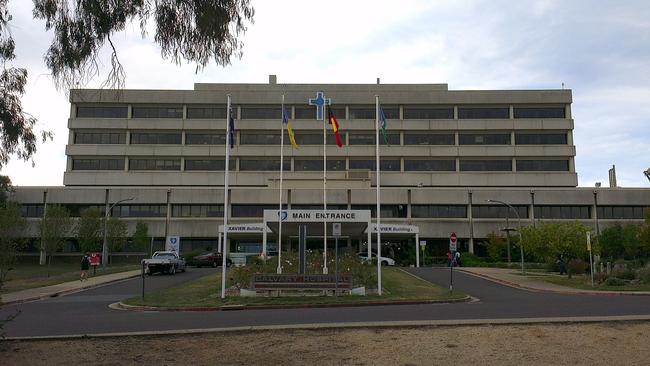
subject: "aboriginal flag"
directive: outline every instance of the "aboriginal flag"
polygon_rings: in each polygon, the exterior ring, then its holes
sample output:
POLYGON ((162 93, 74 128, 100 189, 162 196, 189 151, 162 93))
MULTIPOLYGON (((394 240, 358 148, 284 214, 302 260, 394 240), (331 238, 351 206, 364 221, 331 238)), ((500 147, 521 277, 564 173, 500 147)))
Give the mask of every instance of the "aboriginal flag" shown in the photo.
POLYGON ((332 127, 332 131, 334 134, 336 141, 337 146, 342 149, 343 145, 340 134, 339 133, 339 126, 338 122, 336 118, 332 112, 331 109, 328 109, 328 121, 329 123, 332 127))

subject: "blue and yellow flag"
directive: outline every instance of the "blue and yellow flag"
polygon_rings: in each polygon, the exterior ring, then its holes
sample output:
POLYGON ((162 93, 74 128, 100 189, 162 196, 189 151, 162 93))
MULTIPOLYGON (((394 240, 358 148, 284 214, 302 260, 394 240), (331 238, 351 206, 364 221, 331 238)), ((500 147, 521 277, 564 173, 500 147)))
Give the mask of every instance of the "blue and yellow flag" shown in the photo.
POLYGON ((386 129, 387 129, 387 123, 383 109, 380 106, 379 111, 379 123, 384 141, 388 146, 388 141, 386 129))
POLYGON ((282 115, 282 122, 287 125, 287 130, 290 141, 293 148, 298 149, 299 149, 299 147, 296 142, 295 139, 291 126, 291 125, 287 111, 286 111, 283 106, 282 115))

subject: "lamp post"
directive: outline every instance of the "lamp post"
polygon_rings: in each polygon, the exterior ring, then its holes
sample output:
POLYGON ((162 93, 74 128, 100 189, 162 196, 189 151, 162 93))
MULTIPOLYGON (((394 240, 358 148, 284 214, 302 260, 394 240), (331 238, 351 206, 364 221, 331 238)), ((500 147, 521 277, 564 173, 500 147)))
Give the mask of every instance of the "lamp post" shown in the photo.
MULTIPOLYGON (((489 199, 485 201, 487 202, 498 203, 506 206, 514 211, 517 217, 518 221, 518 226, 519 242, 520 252, 521 262, 521 266, 522 274, 525 274, 524 263, 524 255, 522 239, 521 232, 521 221, 520 216, 517 210, 511 205, 505 202, 497 200, 493 200, 489 199)), ((508 229, 507 227, 506 230, 508 229)))
POLYGON ((105 270, 108 259, 107 236, 107 228, 108 220, 110 216, 110 213, 113 207, 122 202, 131 201, 135 199, 133 196, 129 198, 120 200, 114 203, 107 208, 105 212, 104 233, 103 237, 102 254, 102 268, 105 270))

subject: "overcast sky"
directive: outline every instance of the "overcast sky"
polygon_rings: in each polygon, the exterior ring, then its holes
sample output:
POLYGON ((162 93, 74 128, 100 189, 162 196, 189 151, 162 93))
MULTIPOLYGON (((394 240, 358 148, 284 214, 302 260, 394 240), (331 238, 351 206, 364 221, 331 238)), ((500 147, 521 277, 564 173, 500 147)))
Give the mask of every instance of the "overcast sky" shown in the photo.
MULTIPOLYGON (((161 58, 159 49, 152 39, 142 39, 137 23, 113 37, 127 75, 126 87, 149 89, 192 89, 194 82, 267 83, 269 74, 277 74, 279 83, 374 83, 378 76, 385 83, 447 83, 450 89, 558 89, 564 86, 573 91, 574 142, 577 148, 576 167, 580 186, 593 186, 598 180, 607 186, 607 170, 615 163, 620 187, 650 186, 642 171, 650 167, 650 1, 409 1, 305 1, 253 1, 256 19, 243 38, 244 55, 225 68, 211 64, 196 75, 194 65, 177 66, 161 58)), ((32 1, 10 0, 11 29, 17 44, 15 65, 27 68, 30 76, 22 106, 39 120, 38 128, 55 131, 54 141, 39 145, 34 168, 30 163, 14 160, 0 171, 9 176, 16 185, 62 185, 68 135, 67 122, 70 108, 65 94, 55 90, 42 58, 52 40, 43 23, 32 19, 32 1)), ((101 76, 87 87, 97 87, 102 80, 101 76)))

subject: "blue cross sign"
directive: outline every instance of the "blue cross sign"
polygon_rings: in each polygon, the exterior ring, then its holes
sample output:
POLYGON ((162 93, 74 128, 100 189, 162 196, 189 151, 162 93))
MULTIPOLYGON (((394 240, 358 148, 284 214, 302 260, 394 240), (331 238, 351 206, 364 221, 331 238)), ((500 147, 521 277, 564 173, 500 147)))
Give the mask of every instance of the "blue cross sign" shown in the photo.
POLYGON ((312 106, 316 106, 316 120, 320 121, 324 121, 324 111, 325 105, 331 105, 331 98, 324 98, 324 92, 318 91, 316 94, 316 98, 309 98, 308 103, 312 106))

